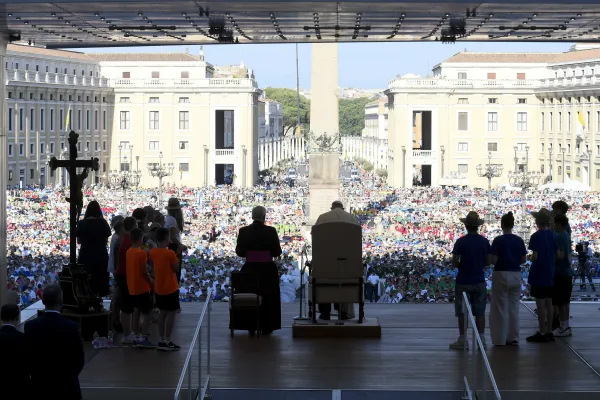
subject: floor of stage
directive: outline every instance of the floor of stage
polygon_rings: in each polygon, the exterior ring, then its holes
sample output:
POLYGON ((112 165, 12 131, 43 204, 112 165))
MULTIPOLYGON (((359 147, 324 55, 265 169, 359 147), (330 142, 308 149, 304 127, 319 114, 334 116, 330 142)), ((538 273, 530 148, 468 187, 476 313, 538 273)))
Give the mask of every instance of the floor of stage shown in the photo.
MULTIPOLYGON (((463 378, 466 359, 463 352, 448 349, 448 344, 456 339, 457 329, 452 304, 366 304, 366 317, 378 317, 382 327, 382 339, 292 339, 291 328, 293 318, 298 312, 298 304, 284 304, 282 314, 284 328, 270 336, 255 338, 240 330, 231 339, 228 328, 228 304, 218 303, 213 305, 212 319, 211 385, 213 389, 312 389, 303 399, 320 399, 320 393, 330 400, 332 389, 350 390, 343 399, 364 398, 357 390, 380 391, 416 391, 460 392, 463 388, 463 378)), ((521 345, 517 347, 488 347, 487 353, 499 387, 505 398, 532 398, 532 391, 557 392, 539 398, 553 398, 560 393, 575 392, 569 398, 588 398, 582 394, 600 391, 600 342, 598 338, 600 315, 598 303, 572 304, 572 325, 575 336, 547 344, 528 344, 524 338, 536 330, 537 322, 528 305, 521 305, 521 345)), ((86 399, 105 398, 172 398, 201 309, 201 303, 185 303, 183 311, 178 317, 174 338, 182 347, 181 352, 171 353, 125 348, 89 350, 87 364, 79 377, 86 399)), ((226 397, 212 396, 234 400, 236 392, 229 390, 226 397)), ((255 398, 271 398, 264 394, 255 398)), ((491 343, 488 331, 486 340, 491 343)), ((197 354, 193 363, 197 366, 197 354)))

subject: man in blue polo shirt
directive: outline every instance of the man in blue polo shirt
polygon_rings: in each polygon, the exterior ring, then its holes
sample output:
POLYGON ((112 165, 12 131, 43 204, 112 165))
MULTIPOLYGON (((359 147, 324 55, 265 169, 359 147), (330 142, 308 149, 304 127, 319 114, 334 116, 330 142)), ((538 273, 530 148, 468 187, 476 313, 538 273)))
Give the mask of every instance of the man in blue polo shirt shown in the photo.
POLYGON ((485 332, 486 286, 483 267, 490 264, 491 247, 488 239, 478 234, 478 228, 485 223, 476 212, 472 211, 467 214, 466 218, 459 219, 465 226, 467 234, 456 241, 452 252, 453 256, 452 263, 454 267, 458 269, 455 292, 455 314, 458 319, 459 337, 456 341, 448 346, 453 349, 462 349, 468 346, 468 341, 465 337, 465 331, 463 307, 463 292, 467 294, 481 339, 485 347, 484 330, 485 332))

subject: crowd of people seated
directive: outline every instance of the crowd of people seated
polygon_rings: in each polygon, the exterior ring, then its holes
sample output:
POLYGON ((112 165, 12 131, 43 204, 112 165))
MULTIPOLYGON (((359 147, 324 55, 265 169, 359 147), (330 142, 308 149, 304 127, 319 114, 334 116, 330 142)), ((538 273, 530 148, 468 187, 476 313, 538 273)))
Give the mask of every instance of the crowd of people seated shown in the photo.
MULTIPOLYGON (((432 188, 390 189, 369 178, 343 187, 339 196, 347 210, 356 216, 363 228, 363 249, 365 270, 370 282, 367 286, 368 300, 388 303, 411 302, 452 302, 457 271, 452 265, 450 255, 454 241, 465 233, 459 219, 468 210, 474 210, 483 215, 487 204, 487 192, 480 189, 458 188, 432 188)), ((278 265, 282 282, 289 282, 299 263, 299 255, 304 243, 301 228, 306 222, 307 188, 301 185, 275 184, 270 183, 246 189, 228 185, 202 188, 168 187, 162 197, 178 197, 181 201, 184 224, 180 240, 188 247, 182 258, 180 302, 202 301, 208 287, 214 288, 216 300, 228 300, 230 272, 241 269, 243 260, 234 254, 238 229, 250 223, 252 206, 263 205, 267 210, 266 224, 276 227, 281 242, 282 256, 278 265)), ((40 299, 41 286, 56 281, 62 265, 68 258, 68 205, 65 201, 65 189, 45 189, 10 190, 8 201, 8 231, 9 289, 18 293, 23 308, 40 299)), ((600 249, 598 193, 558 192, 546 193, 531 191, 527 194, 525 213, 549 206, 557 199, 562 199, 572 206, 569 212, 573 244, 587 242, 592 255, 588 259, 585 279, 592 280, 600 276, 600 267, 593 255, 600 249)), ((121 191, 108 188, 87 188, 84 193, 86 205, 93 200, 97 201, 107 222, 123 212, 121 191)), ((500 191, 493 196, 494 219, 499 222, 501 216, 510 210, 514 213, 518 230, 523 219, 520 193, 515 191, 500 191)), ((128 216, 134 209, 151 206, 158 210, 157 191, 139 190, 130 192, 126 204, 128 216)), ((491 240, 502 233, 498 224, 484 224, 480 233, 491 240)), ((525 298, 531 297, 527 283, 530 261, 522 266, 522 293, 525 298)), ((591 284, 581 296, 597 299, 591 284)), ((487 288, 491 289, 490 270, 485 271, 487 288)), ((536 229, 532 225, 524 236, 528 237, 536 229)))

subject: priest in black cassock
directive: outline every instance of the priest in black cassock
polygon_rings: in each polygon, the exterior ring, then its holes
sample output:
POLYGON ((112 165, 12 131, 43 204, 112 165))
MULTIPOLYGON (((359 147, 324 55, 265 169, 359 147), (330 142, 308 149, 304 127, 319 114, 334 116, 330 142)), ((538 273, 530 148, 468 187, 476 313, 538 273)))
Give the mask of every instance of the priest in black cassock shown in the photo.
POLYGON ((260 294, 262 298, 262 304, 260 310, 259 330, 264 334, 268 334, 275 330, 281 329, 281 309, 279 272, 273 258, 279 257, 282 253, 276 228, 265 225, 266 209, 261 206, 255 206, 252 211, 253 224, 240 228, 237 240, 236 254, 241 257, 245 257, 246 261, 240 272, 257 273, 259 276, 260 294))

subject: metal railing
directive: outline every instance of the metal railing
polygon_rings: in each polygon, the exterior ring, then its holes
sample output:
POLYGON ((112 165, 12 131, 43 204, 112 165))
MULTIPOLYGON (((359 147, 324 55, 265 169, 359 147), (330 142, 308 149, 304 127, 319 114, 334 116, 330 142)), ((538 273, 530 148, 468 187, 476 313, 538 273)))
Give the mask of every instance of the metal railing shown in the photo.
POLYGON ((479 349, 483 363, 480 369, 481 388, 481 399, 486 399, 486 374, 491 382, 496 400, 501 400, 501 396, 499 391, 486 353, 479 333, 476 325, 475 318, 473 315, 471 306, 466 292, 463 292, 463 307, 465 316, 465 332, 464 349, 465 355, 468 355, 468 342, 466 333, 469 328, 469 320, 471 323, 470 327, 472 330, 472 349, 471 353, 472 371, 472 380, 473 388, 470 387, 467 375, 468 364, 465 365, 465 372, 464 377, 465 391, 463 397, 464 400, 474 400, 480 398, 477 394, 477 373, 478 361, 477 350, 479 349))
POLYGON ((174 396, 174 400, 181 400, 180 395, 187 375, 187 382, 188 400, 203 400, 207 398, 210 392, 211 350, 211 315, 213 291, 209 288, 207 295, 193 338, 190 345, 174 396), (202 374, 202 338, 201 331, 205 316, 207 320, 206 329, 207 327, 206 350, 207 354, 206 367, 206 375, 203 381, 202 374), (192 377, 192 357, 197 342, 197 346, 198 356, 198 372, 197 387, 194 387, 194 383, 192 377))

